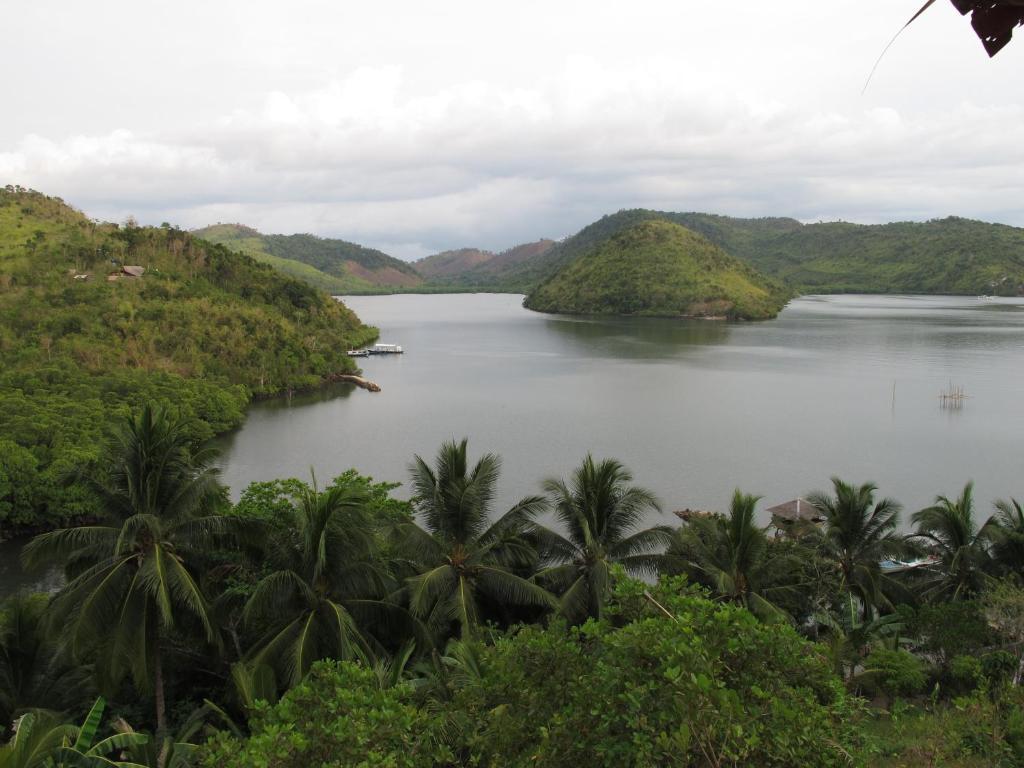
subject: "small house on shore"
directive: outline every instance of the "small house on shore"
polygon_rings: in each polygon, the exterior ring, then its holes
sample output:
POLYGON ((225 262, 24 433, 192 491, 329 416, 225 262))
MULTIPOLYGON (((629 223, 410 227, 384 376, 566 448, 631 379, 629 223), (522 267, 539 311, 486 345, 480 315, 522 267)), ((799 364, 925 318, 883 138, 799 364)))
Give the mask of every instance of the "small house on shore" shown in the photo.
POLYGON ((118 271, 110 273, 107 277, 107 282, 113 282, 123 278, 136 279, 142 277, 146 271, 144 267, 132 265, 125 265, 118 271))

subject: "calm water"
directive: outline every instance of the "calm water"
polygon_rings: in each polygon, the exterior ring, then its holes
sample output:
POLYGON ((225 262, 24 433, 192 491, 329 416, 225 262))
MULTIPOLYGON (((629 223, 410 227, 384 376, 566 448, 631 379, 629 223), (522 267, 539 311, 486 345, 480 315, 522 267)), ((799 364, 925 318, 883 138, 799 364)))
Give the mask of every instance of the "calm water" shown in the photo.
MULTIPOLYGON (((366 376, 382 385, 377 395, 342 384, 309 396, 254 404, 242 429, 220 440, 224 477, 235 497, 251 480, 316 474, 323 483, 351 466, 379 479, 404 481, 414 453, 432 458, 442 440, 469 436, 472 455, 491 450, 504 458, 499 503, 505 508, 524 495, 536 493, 542 477, 569 474, 587 452, 620 459, 663 500, 666 511, 685 507, 723 509, 735 487, 764 496, 766 506, 827 486, 833 473, 853 482, 872 480, 911 511, 930 503, 936 493, 956 494, 968 479, 975 479, 980 512, 989 514, 991 499, 1024 494, 1024 301, 937 297, 810 297, 794 301, 776 321, 744 324, 646 319, 585 319, 540 315, 521 309, 519 296, 499 295, 353 297, 347 301, 365 321, 381 327, 382 341, 404 345, 406 355, 361 360, 366 376), (960 411, 941 410, 937 395, 951 384, 963 386, 969 397, 960 411)), ((52 588, 58 575, 26 576, 17 565, 18 542, 0 543, 0 595, 22 588, 52 588)))
POLYGON ((955 494, 969 478, 976 481, 979 506, 987 515, 991 499, 1024 493, 1024 301, 940 297, 810 296, 793 302, 776 321, 740 324, 652 319, 586 319, 540 315, 520 308, 520 296, 502 295, 352 297, 346 302, 367 322, 381 327, 381 341, 404 345, 406 355, 361 360, 365 374, 384 390, 377 395, 346 386, 309 398, 254 406, 243 428, 222 441, 224 477, 236 496, 250 480, 294 476, 308 478, 311 466, 323 481, 352 466, 379 479, 404 481, 413 454, 432 458, 442 440, 468 436, 472 455, 491 450, 504 458, 499 500, 505 507, 521 496, 537 492, 542 477, 569 474, 587 452, 620 459, 663 500, 666 509, 725 507, 734 487, 763 495, 768 505, 827 486, 833 473, 854 482, 873 481, 912 511, 931 502, 936 493, 955 494), (969 397, 961 411, 941 410, 937 395, 951 384, 963 386, 969 397))

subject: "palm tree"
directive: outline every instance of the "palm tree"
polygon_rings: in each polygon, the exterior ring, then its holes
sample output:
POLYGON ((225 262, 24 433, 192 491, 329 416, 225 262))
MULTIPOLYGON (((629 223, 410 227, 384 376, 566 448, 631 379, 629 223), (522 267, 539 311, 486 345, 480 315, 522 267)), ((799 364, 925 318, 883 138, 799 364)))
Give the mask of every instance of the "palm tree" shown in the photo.
POLYGON ((874 647, 884 646, 895 648, 900 644, 900 632, 903 626, 901 617, 894 613, 880 616, 871 608, 861 617, 849 593, 836 614, 824 613, 817 616, 817 621, 824 629, 826 647, 835 672, 847 682, 854 678, 858 668, 874 647))
POLYGON ((764 530, 755 524, 755 506, 760 497, 743 493, 737 488, 733 495, 728 516, 718 515, 695 518, 686 526, 678 530, 668 551, 668 558, 682 560, 686 571, 698 581, 707 585, 721 598, 743 606, 763 619, 775 620, 791 618, 771 601, 770 594, 787 587, 764 587, 769 565, 778 565, 777 561, 769 563, 768 541, 764 530))
POLYGON ((44 619, 47 600, 41 595, 16 595, 0 604, 0 734, 5 733, 15 717, 30 709, 70 710, 82 708, 94 694, 89 683, 90 671, 87 666, 76 664, 60 655, 44 633, 44 619))
POLYGON ((659 502, 650 491, 630 484, 634 477, 621 463, 611 458, 597 463, 589 453, 580 466, 574 471, 570 485, 557 478, 547 479, 543 485, 553 506, 556 519, 566 532, 565 536, 538 525, 532 532, 547 564, 537 575, 539 581, 550 586, 560 597, 562 613, 572 621, 583 621, 589 616, 600 617, 609 588, 611 567, 617 563, 633 576, 654 576, 665 560, 662 552, 671 540, 671 529, 664 525, 636 530, 650 513, 661 511, 659 502))
POLYGON ((1002 500, 995 502, 996 512, 984 526, 983 531, 992 543, 992 554, 995 563, 1001 571, 1008 574, 1015 573, 1020 574, 1024 573, 1024 509, 1019 501, 1012 498, 1008 501, 1002 500))
POLYGON ((319 491, 314 477, 312 486, 303 486, 266 555, 272 571, 257 584, 242 613, 247 627, 261 629, 263 637, 248 662, 253 669, 266 664, 277 670, 279 679, 291 687, 301 682, 314 662, 326 658, 342 659, 363 658, 372 653, 368 638, 360 630, 353 613, 401 614, 399 606, 388 606, 380 601, 389 587, 389 576, 380 560, 374 526, 367 511, 368 494, 360 486, 344 483, 319 491))
POLYGON ((440 446, 433 469, 418 454, 410 467, 414 491, 413 506, 423 522, 423 527, 411 521, 395 527, 395 547, 415 565, 419 573, 407 580, 406 590, 412 614, 425 620, 431 629, 444 635, 453 623, 458 623, 463 637, 469 636, 480 621, 481 613, 488 599, 498 605, 554 607, 554 598, 542 588, 513 572, 517 568, 529 568, 537 556, 523 536, 545 504, 543 497, 525 497, 493 523, 489 517, 501 460, 495 454, 484 454, 470 470, 467 458, 467 439, 457 443, 448 440, 440 446))
POLYGON ((981 590, 984 569, 988 566, 990 559, 987 550, 988 531, 976 526, 973 515, 973 483, 968 481, 959 497, 954 500, 938 495, 934 504, 913 514, 912 521, 917 529, 911 537, 925 540, 934 548, 941 561, 940 573, 934 577, 926 580, 926 595, 931 596, 941 596, 956 600, 976 594, 981 590))
POLYGON ((866 483, 856 487, 833 476, 834 497, 820 492, 812 494, 808 500, 825 517, 822 541, 823 555, 835 563, 840 573, 842 589, 856 595, 862 602, 865 618, 873 606, 889 604, 882 590, 887 580, 881 573, 880 563, 901 553, 905 547, 896 533, 901 506, 894 500, 886 497, 875 504, 874 495, 877 488, 873 483, 866 483))
POLYGON ((231 523, 222 517, 208 514, 225 496, 208 452, 193 452, 185 424, 162 409, 146 406, 139 415, 127 418, 107 448, 107 472, 85 477, 101 501, 107 523, 53 531, 36 537, 23 551, 27 566, 38 566, 64 560, 70 580, 51 602, 51 618, 76 659, 92 654, 101 680, 110 688, 127 672, 141 691, 152 692, 159 740, 167 730, 163 661, 168 637, 185 623, 199 627, 206 640, 214 644, 218 639, 209 616, 208 604, 198 584, 196 563, 228 533, 231 523))

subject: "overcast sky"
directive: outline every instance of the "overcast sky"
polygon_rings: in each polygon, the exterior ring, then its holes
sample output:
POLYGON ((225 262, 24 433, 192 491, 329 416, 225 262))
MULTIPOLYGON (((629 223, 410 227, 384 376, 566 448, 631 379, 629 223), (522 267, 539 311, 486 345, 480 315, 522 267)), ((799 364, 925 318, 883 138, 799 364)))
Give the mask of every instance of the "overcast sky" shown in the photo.
POLYGON ((237 220, 268 232, 309 232, 367 243, 407 259, 466 244, 498 249, 531 239, 569 235, 603 214, 632 207, 875 222, 957 215, 1024 225, 1024 32, 990 61, 965 18, 940 0, 889 49, 865 95, 860 91, 879 52, 923 0, 735 0, 726 3, 689 0, 586 0, 309 2, 9 0, 0 29, 5 74, 0 84, 0 184, 17 183, 60 197, 96 218, 196 226, 237 220))

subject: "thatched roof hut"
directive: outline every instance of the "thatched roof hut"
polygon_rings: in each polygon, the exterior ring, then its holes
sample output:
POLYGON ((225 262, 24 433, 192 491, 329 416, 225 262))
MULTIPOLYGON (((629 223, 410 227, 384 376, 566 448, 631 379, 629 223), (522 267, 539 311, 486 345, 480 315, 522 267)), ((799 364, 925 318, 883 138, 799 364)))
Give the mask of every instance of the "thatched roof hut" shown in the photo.
POLYGON ((824 517, 819 510, 808 501, 801 498, 798 498, 767 508, 767 512, 771 514, 773 519, 778 518, 787 523, 802 522, 809 522, 818 523, 823 521, 824 517))
POLYGON ((766 510, 771 516, 771 522, 777 531, 776 535, 784 534, 799 537, 805 535, 813 530, 825 520, 821 512, 808 501, 800 497, 771 507, 766 510))

